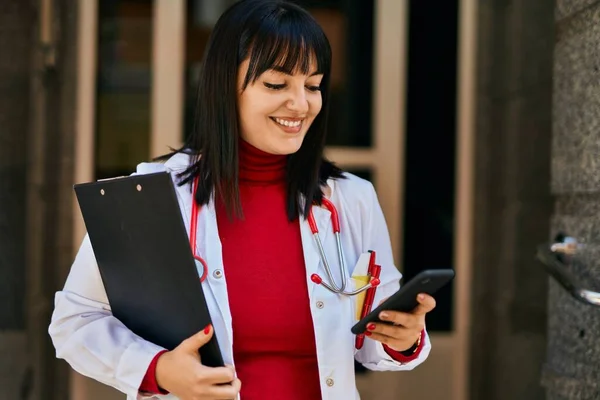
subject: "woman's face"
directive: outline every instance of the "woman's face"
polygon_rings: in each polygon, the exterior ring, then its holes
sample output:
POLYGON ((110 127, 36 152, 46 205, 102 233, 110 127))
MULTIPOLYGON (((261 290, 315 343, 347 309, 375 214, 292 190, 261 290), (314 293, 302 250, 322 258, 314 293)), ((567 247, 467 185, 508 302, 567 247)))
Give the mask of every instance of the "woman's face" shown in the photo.
MULTIPOLYGON (((268 70, 258 77, 256 81, 242 90, 243 84, 248 68, 249 61, 245 60, 241 65, 238 72, 238 99, 239 119, 242 139, 260 150, 272 154, 285 155, 294 153, 298 151, 309 128, 320 111, 322 106, 322 99, 319 87, 324 76, 309 72, 306 76, 300 72, 291 75, 274 70, 268 70)), ((317 71, 316 64, 312 63, 310 71, 317 71)))

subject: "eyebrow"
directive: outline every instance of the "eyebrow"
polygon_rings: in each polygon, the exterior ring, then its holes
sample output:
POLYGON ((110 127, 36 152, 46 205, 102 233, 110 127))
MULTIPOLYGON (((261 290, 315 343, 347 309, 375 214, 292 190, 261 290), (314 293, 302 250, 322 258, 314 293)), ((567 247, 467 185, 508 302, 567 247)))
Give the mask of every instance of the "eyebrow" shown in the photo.
MULTIPOLYGON (((288 71, 282 67, 278 66, 273 66, 271 69, 274 71, 282 73, 286 75, 290 76, 293 75, 288 72, 290 71, 288 71)), ((314 71, 308 76, 314 76, 323 74, 323 73, 318 71, 314 71)))

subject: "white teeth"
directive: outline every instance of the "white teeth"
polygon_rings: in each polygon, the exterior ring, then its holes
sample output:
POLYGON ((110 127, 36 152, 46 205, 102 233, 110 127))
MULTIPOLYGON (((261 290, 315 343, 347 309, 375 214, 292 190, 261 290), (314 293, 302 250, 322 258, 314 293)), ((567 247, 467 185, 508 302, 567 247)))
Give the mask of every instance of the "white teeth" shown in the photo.
POLYGON ((279 124, 288 127, 298 127, 301 125, 302 121, 303 120, 294 121, 290 121, 278 118, 274 118, 274 120, 279 124))

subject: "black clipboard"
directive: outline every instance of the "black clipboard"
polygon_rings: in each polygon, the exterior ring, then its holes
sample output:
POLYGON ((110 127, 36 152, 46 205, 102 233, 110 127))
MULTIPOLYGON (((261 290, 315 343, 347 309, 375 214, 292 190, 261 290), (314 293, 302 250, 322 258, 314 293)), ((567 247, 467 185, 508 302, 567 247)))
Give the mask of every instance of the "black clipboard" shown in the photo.
MULTIPOLYGON (((170 350, 174 349, 181 341, 202 330, 211 322, 210 316, 177 199, 174 184, 168 171, 143 175, 137 175, 75 185, 74 188, 113 314, 118 319, 133 332, 146 340, 170 350)), ((200 350, 202 364, 212 367, 224 366, 216 335, 200 350)))

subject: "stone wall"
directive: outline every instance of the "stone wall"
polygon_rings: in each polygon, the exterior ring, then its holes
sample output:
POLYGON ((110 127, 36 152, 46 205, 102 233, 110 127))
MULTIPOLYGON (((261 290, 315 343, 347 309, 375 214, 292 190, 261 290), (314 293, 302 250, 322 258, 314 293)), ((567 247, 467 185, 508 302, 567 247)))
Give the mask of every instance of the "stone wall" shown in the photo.
MULTIPOLYGON (((600 291, 600 161, 600 31, 600 0, 559 0, 556 9, 556 42, 554 64, 554 105, 552 156, 552 192, 556 197, 551 229, 551 237, 560 231, 587 242, 587 247, 578 256, 572 266, 574 274, 585 286, 600 291)), ((558 285, 551 281, 549 295, 548 348, 543 377, 543 383, 547 390, 547 400, 600 399, 598 380, 600 369, 600 309, 585 305, 574 300, 558 285)))
POLYGON ((473 273, 470 387, 470 398, 476 400, 544 400, 544 390, 540 383, 546 347, 546 322, 547 276, 534 258, 536 246, 548 238, 552 201, 549 190, 552 116, 552 62, 554 43, 554 5, 552 0, 499 0, 478 2, 478 61, 476 141, 475 231, 473 273))

